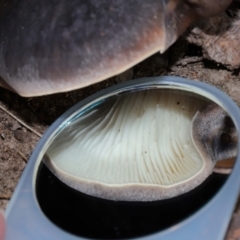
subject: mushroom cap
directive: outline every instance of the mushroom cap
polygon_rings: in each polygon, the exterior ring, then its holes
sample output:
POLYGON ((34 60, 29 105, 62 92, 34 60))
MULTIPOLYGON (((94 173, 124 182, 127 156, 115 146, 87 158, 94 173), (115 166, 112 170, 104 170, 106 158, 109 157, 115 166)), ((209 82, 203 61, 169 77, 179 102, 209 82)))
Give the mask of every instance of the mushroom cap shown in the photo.
POLYGON ((99 105, 85 113, 58 134, 47 150, 43 160, 48 167, 58 178, 69 186, 84 193, 106 199, 130 201, 148 201, 159 200, 173 197, 189 191, 199 185, 212 173, 215 163, 206 149, 202 148, 202 142, 193 140, 197 137, 197 131, 192 132, 192 119, 196 120, 195 114, 208 102, 204 99, 186 92, 162 89, 160 90, 150 90, 137 92, 116 97, 99 105))
POLYGON ((0 5, 0 85, 18 93, 23 96, 35 96, 67 91, 93 84, 122 72, 149 56, 158 51, 164 52, 186 29, 191 23, 200 17, 207 17, 225 9, 231 1, 227 0, 218 1, 172 0, 167 1, 161 0, 142 0, 134 1, 116 0, 112 1, 96 0, 81 1, 75 0, 47 1, 1 0, 0 5))

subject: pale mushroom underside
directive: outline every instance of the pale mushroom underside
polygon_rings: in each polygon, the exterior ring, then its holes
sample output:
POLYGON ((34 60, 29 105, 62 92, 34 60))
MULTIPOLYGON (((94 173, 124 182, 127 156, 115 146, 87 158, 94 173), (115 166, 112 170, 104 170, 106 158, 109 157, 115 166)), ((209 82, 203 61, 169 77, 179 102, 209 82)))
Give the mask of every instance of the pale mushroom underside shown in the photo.
POLYGON ((90 195, 113 200, 123 200, 150 201, 173 197, 193 189, 206 179, 212 171, 214 164, 211 158, 201 152, 192 140, 191 126, 194 115, 207 101, 179 91, 157 90, 139 92, 121 96, 113 100, 108 101, 87 113, 71 124, 58 135, 49 148, 44 159, 45 163, 57 177, 71 187, 90 195))

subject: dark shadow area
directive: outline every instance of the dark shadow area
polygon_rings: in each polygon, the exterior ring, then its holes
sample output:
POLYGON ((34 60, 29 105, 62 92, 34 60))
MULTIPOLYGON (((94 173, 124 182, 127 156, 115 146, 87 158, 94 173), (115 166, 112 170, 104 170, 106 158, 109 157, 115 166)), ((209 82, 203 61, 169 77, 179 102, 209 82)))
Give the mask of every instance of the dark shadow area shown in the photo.
POLYGON ((220 63, 215 62, 207 59, 204 59, 203 63, 205 68, 212 69, 221 70, 225 70, 230 72, 230 70, 225 67, 225 66, 220 63))
POLYGON ((149 202, 125 202, 121 201, 117 202, 113 201, 96 198, 79 192, 67 186, 56 178, 42 162, 38 172, 36 183, 36 192, 39 203, 42 210, 51 221, 64 230, 71 233, 82 237, 98 239, 116 239, 138 237, 154 233, 168 228, 185 219, 197 211, 207 203, 219 190, 223 185, 227 179, 228 175, 224 175, 213 173, 203 184, 186 194, 168 200, 149 202))
POLYGON ((186 54, 187 55, 191 57, 192 56, 202 56, 202 48, 199 46, 188 43, 186 44, 188 44, 188 48, 186 54))

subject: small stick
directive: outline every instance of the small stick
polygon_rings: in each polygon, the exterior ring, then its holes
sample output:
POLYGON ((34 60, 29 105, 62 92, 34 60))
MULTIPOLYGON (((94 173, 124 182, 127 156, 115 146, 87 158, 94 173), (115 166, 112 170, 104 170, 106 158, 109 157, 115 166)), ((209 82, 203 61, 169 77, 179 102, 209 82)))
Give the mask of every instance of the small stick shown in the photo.
POLYGON ((203 57, 192 56, 194 57, 189 57, 182 59, 178 60, 174 65, 179 66, 179 65, 186 66, 186 65, 202 61, 203 59, 203 57))
POLYGON ((17 117, 7 110, 7 109, 0 105, 0 109, 1 109, 12 117, 25 127, 34 133, 41 138, 42 136, 42 134, 41 134, 32 128, 17 117))
POLYGON ((10 200, 11 196, 12 195, 1 195, 0 193, 0 200, 10 200))
POLYGON ((17 151, 19 155, 23 158, 23 160, 27 163, 28 160, 24 154, 18 150, 19 151, 17 151))

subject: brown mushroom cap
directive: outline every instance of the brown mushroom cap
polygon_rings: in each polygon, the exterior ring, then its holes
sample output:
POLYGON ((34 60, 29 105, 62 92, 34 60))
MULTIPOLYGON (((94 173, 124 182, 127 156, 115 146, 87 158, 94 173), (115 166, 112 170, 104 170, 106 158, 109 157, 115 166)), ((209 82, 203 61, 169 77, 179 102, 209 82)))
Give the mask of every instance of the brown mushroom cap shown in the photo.
POLYGON ((231 0, 217 1, 171 0, 167 1, 159 0, 128 0, 116 0, 112 1, 96 0, 81 1, 75 0, 48 1, 0 0, 0 75, 0 86, 6 87, 24 96, 34 96, 66 91, 86 86, 98 82, 122 72, 154 53, 158 51, 164 52, 186 29, 193 21, 202 16, 206 17, 217 13, 226 8, 231 0))

